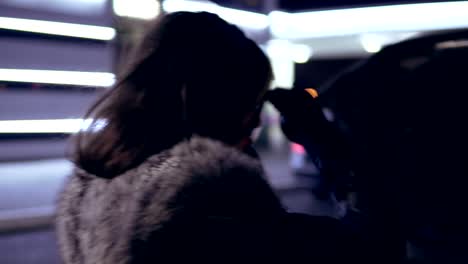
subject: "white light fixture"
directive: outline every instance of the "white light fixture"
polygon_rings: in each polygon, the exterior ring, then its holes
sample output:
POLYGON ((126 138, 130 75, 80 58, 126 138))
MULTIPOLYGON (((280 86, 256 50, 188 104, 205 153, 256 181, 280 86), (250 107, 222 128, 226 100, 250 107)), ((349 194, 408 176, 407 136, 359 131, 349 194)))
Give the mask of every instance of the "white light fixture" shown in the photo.
POLYGON ((292 88, 294 81, 294 73, 295 75, 294 63, 291 52, 291 42, 286 40, 274 39, 268 42, 265 48, 266 53, 270 60, 272 65, 274 76, 274 80, 273 85, 278 86, 284 88, 292 88))
POLYGON ((362 47, 366 52, 371 53, 377 53, 385 46, 405 40, 419 35, 419 33, 415 32, 407 32, 403 33, 390 33, 382 34, 384 33, 378 34, 373 33, 371 34, 360 34, 359 38, 362 47))
POLYGON ((284 58, 293 61, 297 63, 304 63, 308 61, 312 55, 312 50, 308 45, 302 44, 293 43, 287 40, 275 39, 268 42, 266 49, 267 53, 270 57, 280 58, 284 58))
POLYGON ((73 37, 106 41, 111 40, 115 37, 116 33, 115 29, 108 27, 90 25, 67 23, 50 21, 5 17, 0 17, 0 29, 4 29, 28 32, 62 36, 73 37))
POLYGON ((18 82, 52 84, 85 86, 100 87, 109 87, 113 85, 115 81, 115 76, 113 73, 101 72, 92 72, 70 71, 42 70, 20 69, 0 69, 0 81, 18 82))
POLYGON ((119 16, 129 17, 141 19, 153 19, 157 17, 160 13, 160 4, 158 0, 113 0, 113 6, 114 12, 119 16))
POLYGON ((71 134, 76 133, 82 130, 88 130, 92 132, 98 131, 104 127, 107 123, 104 121, 99 120, 93 123, 92 119, 52 119, 48 120, 0 120, 0 134, 51 134, 55 133, 66 134, 71 134))
POLYGON ((312 38, 336 36, 381 32, 439 30, 452 29, 468 27, 468 1, 456 1, 452 2, 427 3, 395 5, 355 8, 297 13, 290 13, 275 11, 270 14, 272 34, 277 38, 290 39, 312 38))
POLYGON ((312 50, 309 46, 302 44, 293 44, 291 47, 291 54, 293 61, 300 64, 305 63, 309 60, 312 55, 312 50))
POLYGON ((261 30, 266 29, 269 25, 269 20, 268 16, 263 14, 241 10, 223 7, 213 3, 206 1, 177 0, 176 0, 165 0, 163 3, 163 9, 167 12, 172 13, 170 12, 183 11, 198 12, 205 11, 211 13, 216 14, 228 22, 237 25, 241 27, 246 28, 257 30, 261 30))
POLYGON ((383 47, 384 46, 386 41, 384 37, 382 35, 372 34, 365 34, 360 37, 360 39, 361 43, 364 50, 369 53, 376 53, 380 51, 383 47))

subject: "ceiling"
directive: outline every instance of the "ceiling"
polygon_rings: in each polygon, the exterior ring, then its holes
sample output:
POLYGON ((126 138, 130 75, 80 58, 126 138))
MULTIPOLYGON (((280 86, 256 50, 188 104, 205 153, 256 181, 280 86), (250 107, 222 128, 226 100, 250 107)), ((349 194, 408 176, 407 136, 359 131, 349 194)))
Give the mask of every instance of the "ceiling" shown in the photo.
MULTIPOLYGON (((290 11, 295 12, 308 10, 327 9, 337 8, 352 7, 357 7, 379 5, 404 4, 405 3, 431 2, 446 2, 449 0, 436 1, 432 1, 428 0, 424 1, 420 0, 279 0, 279 8, 286 11, 290 11)), ((235 1, 237 0, 230 0, 235 1)))
POLYGON ((351 7, 355 7, 398 4, 410 3, 433 2, 448 2, 451 0, 437 0, 439 1, 423 0, 213 0, 211 1, 224 6, 260 12, 264 12, 273 6, 277 5, 276 9, 291 12, 296 12, 314 10, 329 9, 351 7))
MULTIPOLYGON (((230 22, 242 27, 251 38, 255 39, 258 43, 270 46, 270 40, 285 40, 272 44, 274 50, 296 56, 296 50, 301 51, 297 61, 304 61, 305 54, 310 54, 314 57, 348 57, 365 56, 377 52, 384 46, 412 37, 423 32, 464 28, 468 27, 466 20, 468 1, 440 5, 435 3, 427 5, 404 5, 410 3, 451 2, 455 1, 365 0, 209 0, 217 4, 231 9, 252 11, 265 14, 246 14, 238 13, 234 16, 222 9, 210 6, 211 10, 215 11, 230 22), (268 19, 269 29, 253 27, 260 20, 268 19), (357 7, 372 7, 370 8, 355 8, 357 7)), ((171 0, 173 6, 177 2, 179 9, 185 0, 171 0)), ((206 0, 198 0, 206 4, 206 0)))

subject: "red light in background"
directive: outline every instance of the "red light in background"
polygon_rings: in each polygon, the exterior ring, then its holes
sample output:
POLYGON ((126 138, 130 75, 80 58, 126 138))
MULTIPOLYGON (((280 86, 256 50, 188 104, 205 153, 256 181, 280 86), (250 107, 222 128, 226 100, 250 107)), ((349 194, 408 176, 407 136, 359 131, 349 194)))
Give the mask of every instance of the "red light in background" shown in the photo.
POLYGON ((291 146, 292 153, 293 152, 297 154, 304 155, 306 153, 305 148, 301 145, 296 143, 292 143, 291 146))

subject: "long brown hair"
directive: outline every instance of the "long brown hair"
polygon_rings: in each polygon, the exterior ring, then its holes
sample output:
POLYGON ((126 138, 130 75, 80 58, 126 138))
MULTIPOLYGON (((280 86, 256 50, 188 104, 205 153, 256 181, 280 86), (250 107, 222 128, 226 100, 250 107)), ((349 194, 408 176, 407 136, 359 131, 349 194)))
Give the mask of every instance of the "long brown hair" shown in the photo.
POLYGON ((242 122, 246 115, 254 110, 260 96, 267 86, 272 76, 270 63, 259 47, 236 27, 227 23, 214 14, 179 12, 160 17, 149 29, 139 48, 136 52, 128 70, 119 79, 115 86, 99 99, 88 111, 86 118, 101 122, 105 121, 106 125, 100 129, 82 131, 77 136, 75 158, 77 166, 100 177, 111 178, 142 163, 148 157, 171 147, 185 138, 195 134, 220 140, 226 143, 233 144, 242 137, 242 122))

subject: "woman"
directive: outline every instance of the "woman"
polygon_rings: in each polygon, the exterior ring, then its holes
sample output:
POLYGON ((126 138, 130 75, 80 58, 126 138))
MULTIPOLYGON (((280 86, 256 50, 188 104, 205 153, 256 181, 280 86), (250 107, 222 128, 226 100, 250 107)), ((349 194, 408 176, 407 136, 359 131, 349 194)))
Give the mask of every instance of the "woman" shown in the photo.
POLYGON ((344 236, 333 220, 288 215, 265 180, 261 164, 250 154, 248 136, 258 124, 259 109, 272 77, 269 61, 259 48, 238 29, 212 14, 179 12, 163 16, 147 34, 130 69, 113 88, 91 108, 87 117, 96 120, 94 126, 78 135, 75 160, 76 168, 60 197, 57 221, 58 236, 64 263, 177 263, 182 261, 211 262, 267 261, 306 256, 331 261, 348 253, 334 254, 341 242, 345 243, 344 236))

